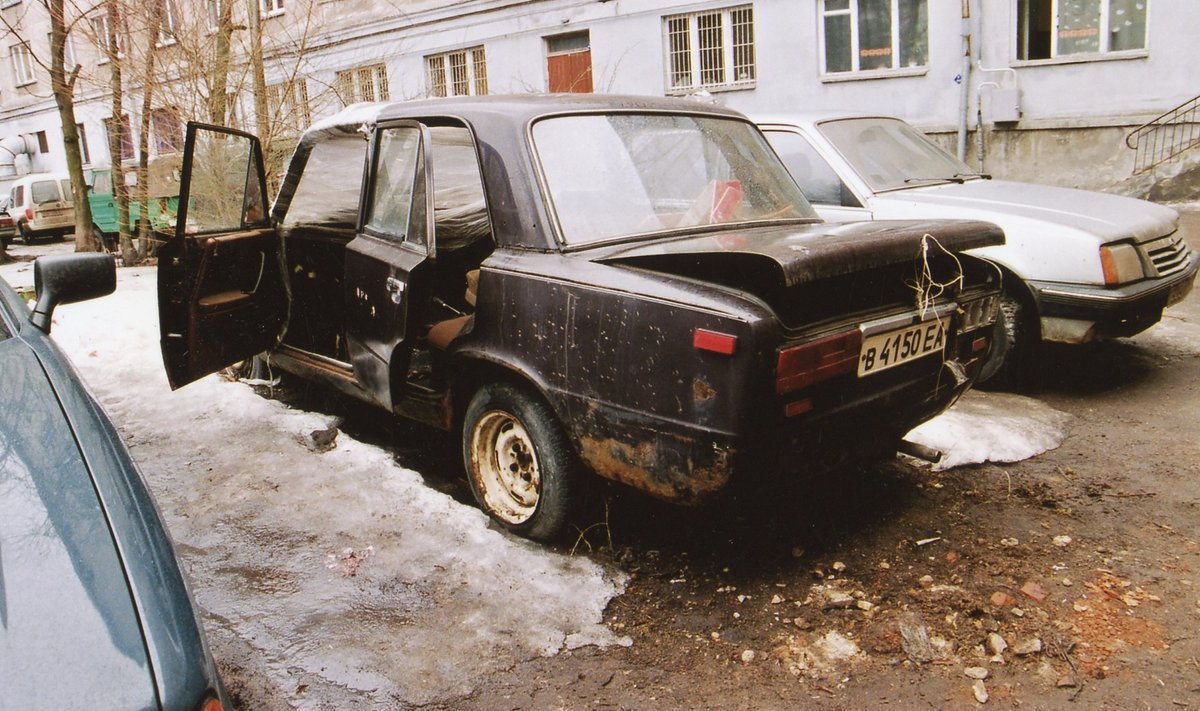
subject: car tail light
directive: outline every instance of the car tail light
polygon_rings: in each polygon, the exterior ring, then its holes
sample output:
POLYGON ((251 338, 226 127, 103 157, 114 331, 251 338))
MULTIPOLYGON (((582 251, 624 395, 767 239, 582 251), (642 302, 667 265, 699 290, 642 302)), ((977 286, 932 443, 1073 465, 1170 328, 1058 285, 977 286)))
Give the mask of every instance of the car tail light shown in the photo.
POLYGON ((737 336, 698 328, 694 330, 693 346, 699 350, 704 350, 725 355, 732 355, 736 352, 737 336))
POLYGON ((25 217, 28 222, 34 219, 34 210, 30 207, 25 208, 25 217))
POLYGON ((200 707, 199 711, 223 711, 224 707, 218 698, 209 698, 200 707))
POLYGON ((862 343, 862 332, 856 329, 819 339, 779 351, 776 374, 776 391, 781 395, 798 390, 827 379, 856 370, 862 343))

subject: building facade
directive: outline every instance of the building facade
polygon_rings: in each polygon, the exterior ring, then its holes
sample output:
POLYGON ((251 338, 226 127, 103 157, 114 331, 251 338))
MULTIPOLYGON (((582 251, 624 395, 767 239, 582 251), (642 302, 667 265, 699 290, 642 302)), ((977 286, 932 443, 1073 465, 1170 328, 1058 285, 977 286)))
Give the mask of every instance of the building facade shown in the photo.
MULTIPOLYGON (((187 14, 178 12, 185 0, 150 0, 158 14, 142 9, 114 20, 98 10, 73 18, 67 65, 79 64, 76 104, 89 168, 112 164, 105 133, 113 122, 107 43, 119 52, 126 81, 124 160, 131 161, 144 129, 151 157, 169 162, 179 151, 183 123, 189 119, 214 120, 275 137, 278 156, 302 126, 355 101, 485 93, 583 91, 653 95, 704 95, 747 113, 813 108, 844 109, 898 115, 921 127, 989 173, 1040 182, 1107 190, 1128 178, 1134 155, 1123 143, 1127 131, 1200 94, 1200 83, 1189 78, 1190 34, 1200 26, 1200 3, 1190 0, 762 0, 689 2, 658 0, 252 0, 231 5, 229 70, 215 71, 225 0, 194 1, 187 14), (212 95, 223 90, 228 100, 219 117, 212 115, 212 95), (153 91, 148 121, 142 100, 148 83, 153 91)), ((48 21, 43 4, 31 0, 2 0, 5 32, 0 51, 8 53, 8 71, 0 73, 0 188, 15 173, 64 168, 59 122, 45 71, 48 21)))

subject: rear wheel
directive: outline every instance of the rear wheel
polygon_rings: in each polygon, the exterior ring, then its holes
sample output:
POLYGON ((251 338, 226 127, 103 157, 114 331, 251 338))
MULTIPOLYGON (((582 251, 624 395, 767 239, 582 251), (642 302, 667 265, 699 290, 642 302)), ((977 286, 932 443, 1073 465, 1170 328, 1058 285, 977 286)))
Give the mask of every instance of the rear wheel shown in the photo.
POLYGON ((563 530, 569 510, 576 466, 571 446, 553 412, 545 402, 521 388, 505 383, 494 383, 483 386, 472 399, 466 411, 463 428, 463 458, 471 490, 482 509, 507 529, 521 536, 543 541, 555 538, 563 530))
POLYGON ((20 241, 24 245, 28 245, 32 243, 32 238, 25 223, 18 223, 18 233, 20 241))

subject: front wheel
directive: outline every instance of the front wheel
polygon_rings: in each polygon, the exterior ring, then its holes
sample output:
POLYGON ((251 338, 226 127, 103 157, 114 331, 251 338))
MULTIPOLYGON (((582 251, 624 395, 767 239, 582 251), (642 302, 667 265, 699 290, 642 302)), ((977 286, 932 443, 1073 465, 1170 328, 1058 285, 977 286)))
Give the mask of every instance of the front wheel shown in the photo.
POLYGON ((505 528, 524 537, 545 541, 556 538, 565 525, 569 509, 576 464, 570 443, 549 406, 523 389, 506 383, 494 383, 483 386, 472 399, 466 411, 463 427, 463 458, 471 490, 480 507, 505 528))
POLYGON ((1003 386, 1016 384, 1023 375, 1022 371, 1028 366, 1029 354, 1035 344, 1031 342, 1037 338, 1027 309, 1023 302, 1006 292, 1001 295, 1000 307, 993 333, 993 351, 984 365, 977 380, 979 384, 987 383, 993 386, 1003 386))

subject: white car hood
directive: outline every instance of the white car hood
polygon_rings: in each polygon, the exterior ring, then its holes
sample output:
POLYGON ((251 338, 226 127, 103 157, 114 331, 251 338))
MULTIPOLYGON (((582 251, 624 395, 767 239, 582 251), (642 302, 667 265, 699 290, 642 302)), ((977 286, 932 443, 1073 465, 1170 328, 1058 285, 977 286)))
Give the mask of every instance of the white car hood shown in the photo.
POLYGON ((972 180, 962 184, 948 184, 881 193, 876 196, 877 201, 903 201, 919 206, 936 206, 953 209, 955 216, 995 221, 1003 226, 1007 218, 1041 221, 1095 235, 1100 243, 1132 237, 1136 242, 1144 242, 1170 233, 1177 229, 1178 215, 1173 209, 1144 201, 1110 194, 1066 188, 999 180, 972 180))

